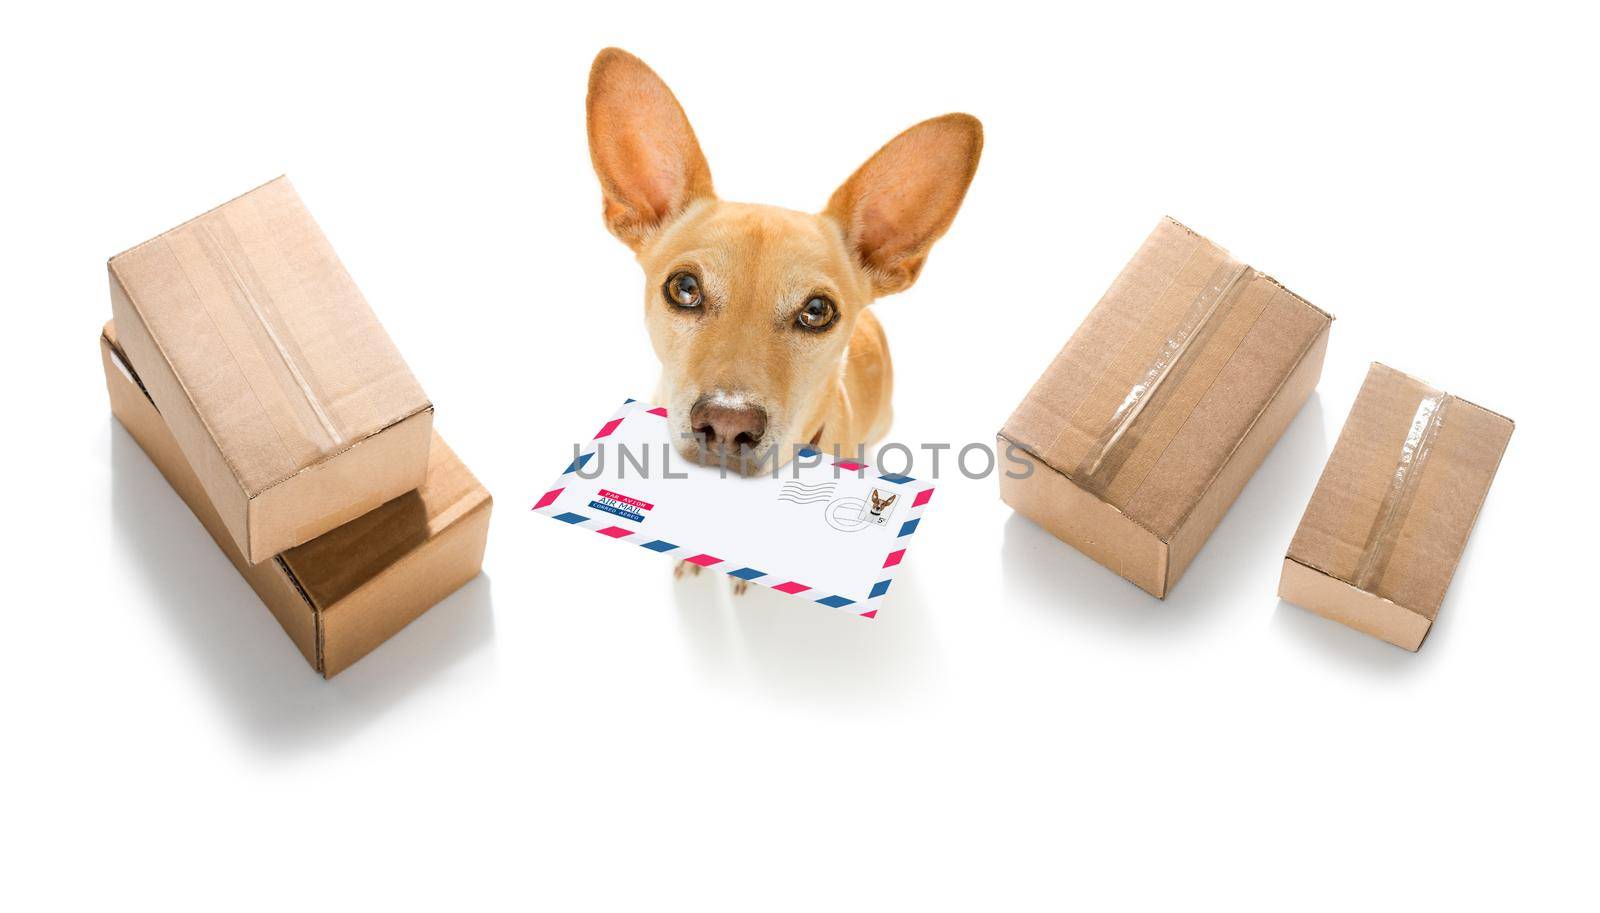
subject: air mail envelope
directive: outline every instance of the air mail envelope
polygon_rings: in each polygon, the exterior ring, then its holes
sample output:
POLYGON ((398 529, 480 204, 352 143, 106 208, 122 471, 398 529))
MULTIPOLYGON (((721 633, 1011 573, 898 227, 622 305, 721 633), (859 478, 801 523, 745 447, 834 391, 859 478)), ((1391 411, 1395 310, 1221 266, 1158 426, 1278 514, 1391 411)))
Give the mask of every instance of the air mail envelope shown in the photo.
POLYGON ((746 478, 716 466, 700 466, 685 459, 673 447, 666 409, 630 400, 599 431, 533 507, 556 520, 824 605, 873 618, 891 585, 933 494, 933 485, 908 476, 882 473, 859 461, 805 449, 777 470, 746 478))

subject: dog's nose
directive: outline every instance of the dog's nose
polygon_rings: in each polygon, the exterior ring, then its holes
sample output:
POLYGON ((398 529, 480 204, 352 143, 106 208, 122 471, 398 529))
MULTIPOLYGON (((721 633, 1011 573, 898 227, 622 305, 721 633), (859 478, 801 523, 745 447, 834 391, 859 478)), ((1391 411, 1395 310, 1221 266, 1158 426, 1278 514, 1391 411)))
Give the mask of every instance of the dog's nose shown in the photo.
POLYGON ((694 433, 703 438, 707 447, 734 453, 745 447, 754 448, 763 437, 767 426, 767 414, 764 408, 754 405, 726 401, 721 398, 706 396, 697 401, 690 411, 690 422, 694 433))

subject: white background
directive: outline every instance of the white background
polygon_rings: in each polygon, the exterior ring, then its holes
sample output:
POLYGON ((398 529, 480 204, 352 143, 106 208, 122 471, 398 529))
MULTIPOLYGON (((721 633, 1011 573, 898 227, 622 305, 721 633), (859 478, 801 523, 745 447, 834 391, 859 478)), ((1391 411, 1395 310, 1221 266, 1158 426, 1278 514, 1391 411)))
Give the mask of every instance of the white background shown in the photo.
POLYGON ((138 896, 188 908, 441 907, 832 909, 1196 907, 1582 907, 1596 903, 1596 602, 1593 591, 1592 349, 1596 335, 1595 23, 1577 9, 1325 5, 1017 7, 992 3, 694 6, 685 3, 345 9, 331 4, 16 5, 0 25, 0 295, 10 316, 3 361, 8 408, 0 906, 122 908, 138 896), (813 210, 877 145, 919 118, 965 109, 984 120, 988 146, 966 205, 914 290, 879 303, 897 364, 896 441, 986 442, 1160 216, 1170 212, 1339 316, 1321 385, 1166 603, 1153 600, 1011 514, 990 482, 947 481, 877 623, 755 590, 735 604, 711 574, 674 586, 669 562, 528 513, 531 500, 624 395, 648 396, 655 374, 640 315, 642 277, 605 230, 584 142, 582 97, 589 60, 606 43, 631 48, 662 72, 692 116, 723 195, 813 210), (290 174, 438 407, 438 427, 498 497, 485 575, 335 681, 320 681, 108 412, 94 339, 108 312, 104 259, 282 171, 290 174), (1370 360, 1382 360, 1514 417, 1519 425, 1434 633, 1414 656, 1276 600, 1280 558, 1370 360))

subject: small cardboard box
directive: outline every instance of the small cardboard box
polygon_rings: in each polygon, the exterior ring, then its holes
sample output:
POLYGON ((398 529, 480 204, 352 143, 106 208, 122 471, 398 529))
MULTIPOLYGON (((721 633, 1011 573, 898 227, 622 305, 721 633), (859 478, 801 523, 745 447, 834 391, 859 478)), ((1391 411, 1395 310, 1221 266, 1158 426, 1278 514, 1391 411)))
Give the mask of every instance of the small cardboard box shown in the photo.
POLYGON ((1283 599, 1414 652, 1419 649, 1433 623, 1514 428, 1512 420, 1434 388, 1393 368, 1373 363, 1288 550, 1278 593, 1283 599))
POLYGON ((423 485, 317 538, 258 564, 248 564, 137 375, 119 348, 114 324, 106 325, 100 344, 113 413, 140 445, 269 609, 313 667, 327 678, 342 671, 480 572, 493 499, 439 437, 434 436, 423 485))
POLYGON ((279 178, 109 260, 111 298, 122 343, 228 531, 252 565, 320 535, 420 485, 427 468, 433 407, 286 178, 279 178))
POLYGON ((1332 317, 1177 222, 1169 219, 1159 224, 999 432, 998 444, 1032 466, 1026 479, 1001 473, 1001 495, 1007 504, 1094 559, 1158 598, 1169 592, 1307 398, 1320 377, 1332 317))

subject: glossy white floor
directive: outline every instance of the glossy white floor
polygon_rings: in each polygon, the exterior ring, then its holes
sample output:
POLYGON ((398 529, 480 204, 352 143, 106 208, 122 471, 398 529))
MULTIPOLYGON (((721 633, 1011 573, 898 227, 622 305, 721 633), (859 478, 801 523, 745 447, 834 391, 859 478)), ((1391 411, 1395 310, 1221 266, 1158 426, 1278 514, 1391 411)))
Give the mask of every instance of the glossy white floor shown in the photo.
POLYGON ((0 39, 6 131, 0 289, 14 316, 4 366, 10 414, 6 702, 4 906, 102 908, 145 895, 175 907, 440 906, 804 908, 1194 907, 1211 897, 1237 907, 1588 906, 1594 896, 1596 617, 1587 589, 1595 495, 1585 464, 1596 212, 1592 25, 1533 8, 1508 16, 1348 7, 1302 14, 1285 7, 1007 12, 1003 7, 607 9, 582 20, 464 4, 416 14, 292 4, 239 10, 28 9, 0 39), (532 515, 527 508, 603 414, 654 384, 637 267, 602 227, 581 121, 588 60, 606 43, 636 50, 671 82, 697 127, 723 195, 813 209, 880 143, 921 117, 965 109, 985 120, 988 147, 967 204, 914 290, 879 303, 897 365, 896 441, 986 442, 1158 218, 1170 212, 1338 315, 1322 384, 1169 599, 1158 603, 1010 513, 990 481, 946 480, 886 608, 874 623, 759 590, 737 600, 710 574, 674 584, 669 562, 532 515), (486 574, 344 675, 319 681, 108 412, 94 344, 107 304, 104 258, 281 171, 288 171, 437 405, 439 429, 498 497, 486 574), (1279 603, 1274 592, 1282 553, 1370 360, 1382 360, 1514 417, 1519 426, 1434 633, 1415 656, 1279 603))

